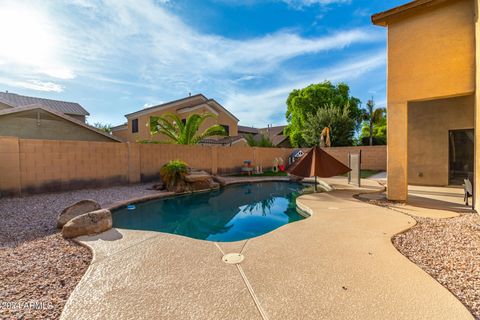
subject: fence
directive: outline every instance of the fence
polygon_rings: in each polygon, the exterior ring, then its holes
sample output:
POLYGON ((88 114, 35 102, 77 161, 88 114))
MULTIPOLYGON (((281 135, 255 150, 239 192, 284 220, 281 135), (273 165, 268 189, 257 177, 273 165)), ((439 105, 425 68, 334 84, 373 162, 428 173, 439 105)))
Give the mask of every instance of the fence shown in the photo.
MULTIPOLYGON (((286 163, 293 149, 283 148, 222 147, 214 146, 151 145, 131 143, 119 143, 80 141, 32 140, 10 137, 0 137, 0 194, 14 195, 57 191, 151 181, 159 178, 159 168, 170 159, 180 159, 186 162, 192 167, 205 170, 215 174, 225 174, 238 172, 244 160, 251 160, 255 166, 272 167, 274 158, 282 157, 286 163)), ((350 147, 348 148, 330 148, 325 150, 346 164, 348 152, 357 152, 362 149, 363 169, 386 170, 386 147, 350 147)))

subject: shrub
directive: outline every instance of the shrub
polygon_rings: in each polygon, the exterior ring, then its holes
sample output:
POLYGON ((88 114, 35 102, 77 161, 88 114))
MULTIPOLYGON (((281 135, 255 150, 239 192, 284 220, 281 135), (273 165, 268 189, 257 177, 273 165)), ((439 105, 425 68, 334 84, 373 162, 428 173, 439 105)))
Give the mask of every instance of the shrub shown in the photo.
POLYGON ((180 160, 172 160, 161 167, 160 171, 160 175, 166 187, 170 191, 174 191, 179 184, 183 183, 183 179, 188 173, 188 165, 184 162, 180 160))

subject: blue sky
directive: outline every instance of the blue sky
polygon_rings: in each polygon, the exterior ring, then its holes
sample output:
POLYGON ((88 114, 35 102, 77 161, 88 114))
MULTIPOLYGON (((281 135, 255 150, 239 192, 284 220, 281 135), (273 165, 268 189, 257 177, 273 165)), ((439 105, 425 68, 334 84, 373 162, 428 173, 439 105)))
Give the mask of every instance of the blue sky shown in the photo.
POLYGON ((379 106, 385 106, 386 76, 386 29, 370 25, 370 15, 402 4, 408 1, 326 0, 196 0, 86 0, 18 1, 0 0, 0 90, 47 98, 79 102, 91 113, 88 121, 118 124, 125 122, 124 114, 192 94, 201 93, 220 102, 238 117, 242 125, 254 126, 279 125, 285 123, 286 98, 291 90, 328 79, 335 83, 341 81, 349 83, 353 95, 364 101, 373 96, 379 106))

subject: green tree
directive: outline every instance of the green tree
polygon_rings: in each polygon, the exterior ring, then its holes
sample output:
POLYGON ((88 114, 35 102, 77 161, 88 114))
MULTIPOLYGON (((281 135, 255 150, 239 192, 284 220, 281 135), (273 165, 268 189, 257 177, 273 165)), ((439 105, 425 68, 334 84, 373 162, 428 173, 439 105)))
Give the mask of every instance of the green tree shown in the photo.
POLYGON ((266 136, 262 134, 261 134, 257 137, 252 136, 254 135, 249 134, 244 138, 246 139, 249 146, 254 147, 274 147, 273 142, 266 136))
MULTIPOLYGON (((371 146, 373 145, 374 131, 374 126, 380 122, 381 120, 385 118, 384 115, 386 111, 384 108, 375 108, 375 104, 373 100, 374 99, 372 99, 367 102, 366 109, 365 114, 364 112, 365 121, 362 128, 362 136, 364 132, 363 128, 366 126, 368 129, 368 133, 369 145, 371 146)), ((386 128, 386 123, 385 125, 385 130, 386 128)))
POLYGON ((213 125, 205 129, 202 133, 198 133, 200 127, 205 120, 209 118, 215 118, 216 116, 210 113, 206 113, 202 114, 193 114, 187 117, 185 123, 175 114, 168 114, 164 116, 154 116, 150 117, 150 131, 152 135, 159 134, 163 134, 169 138, 171 143, 188 145, 189 144, 197 144, 203 139, 214 136, 223 136, 227 134, 225 130, 220 124, 213 125))
POLYGON ((360 137, 360 143, 363 145, 381 145, 386 144, 387 125, 386 116, 386 108, 375 108, 375 104, 373 99, 368 101, 365 112, 364 117, 365 121, 363 122, 360 137))
POLYGON ((94 127, 100 130, 110 134, 112 132, 111 127, 112 129, 112 125, 110 124, 106 124, 99 122, 97 122, 93 124, 94 127))
MULTIPOLYGON (((372 141, 373 145, 385 145, 387 142, 387 124, 386 117, 384 116, 375 123, 374 122, 372 133, 372 141)), ((369 145, 369 141, 370 131, 369 122, 365 121, 362 126, 361 133, 359 137, 360 143, 363 145, 369 145)))
MULTIPOLYGON (((291 144, 296 147, 309 145, 303 137, 303 133, 306 120, 317 113, 318 110, 328 107, 333 106, 341 110, 347 105, 349 106, 349 113, 353 123, 349 121, 353 131, 359 128, 363 118, 363 112, 360 108, 360 99, 350 96, 350 88, 346 83, 340 83, 334 86, 329 80, 322 83, 309 85, 305 88, 298 90, 296 89, 291 92, 287 100, 287 109, 286 116, 288 124, 286 128, 285 133, 289 136, 291 144)), ((339 141, 349 141, 349 136, 342 138, 337 135, 337 146, 339 141)), ((339 131, 332 127, 331 131, 339 131)))
POLYGON ((319 144, 321 135, 325 128, 329 128, 330 132, 331 146, 345 146, 352 145, 355 131, 355 120, 352 118, 349 105, 347 103, 343 108, 339 108, 332 104, 331 104, 323 108, 319 108, 316 113, 307 117, 303 127, 302 138, 307 146, 314 146, 319 144))

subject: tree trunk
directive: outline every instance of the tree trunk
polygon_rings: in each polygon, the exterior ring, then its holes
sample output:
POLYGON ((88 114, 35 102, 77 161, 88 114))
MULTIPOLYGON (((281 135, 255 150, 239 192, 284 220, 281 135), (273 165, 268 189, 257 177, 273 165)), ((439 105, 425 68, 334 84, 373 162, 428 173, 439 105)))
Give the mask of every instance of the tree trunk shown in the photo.
POLYGON ((369 130, 370 128, 369 134, 370 132, 369 137, 369 145, 372 146, 373 144, 373 122, 370 122, 370 126, 369 130))

